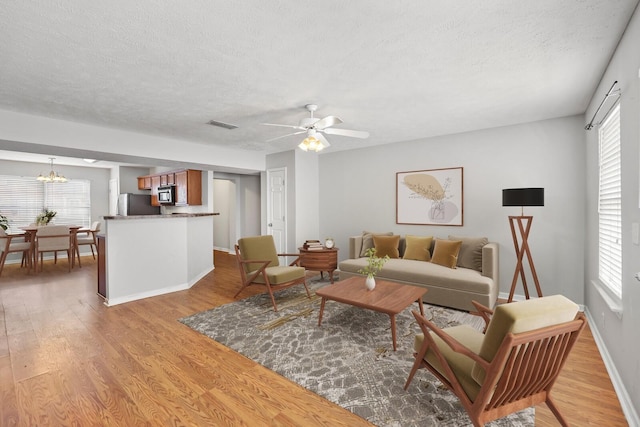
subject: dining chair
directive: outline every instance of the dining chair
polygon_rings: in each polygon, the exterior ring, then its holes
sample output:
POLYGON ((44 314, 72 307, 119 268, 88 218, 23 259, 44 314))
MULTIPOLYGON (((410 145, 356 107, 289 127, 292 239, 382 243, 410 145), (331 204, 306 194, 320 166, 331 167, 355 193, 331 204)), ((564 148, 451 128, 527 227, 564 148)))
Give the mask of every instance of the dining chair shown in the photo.
POLYGON ((57 253, 60 251, 67 251, 68 266, 69 272, 71 271, 72 253, 72 236, 69 226, 59 225, 57 226, 47 226, 39 227, 36 233, 36 250, 35 248, 36 259, 38 254, 40 255, 40 272, 43 268, 43 254, 46 252, 54 252, 54 262, 57 263, 57 253))
MULTIPOLYGON (((76 238, 76 244, 78 248, 83 245, 89 245, 94 259, 95 259, 94 247, 97 252, 97 238, 96 236, 100 230, 101 225, 100 221, 96 221, 92 223, 91 228, 85 231, 83 230, 78 231, 76 238), (85 236, 81 236, 82 233, 85 236)), ((78 250, 77 254, 79 259, 80 255, 78 250)))
POLYGON ((306 284, 306 273, 305 268, 298 265, 300 259, 299 254, 278 254, 275 245, 272 234, 262 236, 240 238, 235 246, 236 256, 240 270, 242 282, 242 286, 233 298, 238 296, 244 288, 252 284, 265 286, 271 299, 274 311, 278 311, 273 291, 282 289, 299 284, 303 284, 306 290, 307 296, 311 298, 309 290, 306 284), (287 266, 279 265, 279 256, 296 256, 295 260, 287 266))
POLYGON ((1 274, 8 254, 13 252, 16 253, 21 252, 23 255, 23 262, 25 262, 29 270, 31 270, 32 264, 32 253, 33 247, 31 242, 25 240, 23 235, 8 235, 4 229, 0 228, 0 250, 2 251, 0 257, 0 276, 1 274))

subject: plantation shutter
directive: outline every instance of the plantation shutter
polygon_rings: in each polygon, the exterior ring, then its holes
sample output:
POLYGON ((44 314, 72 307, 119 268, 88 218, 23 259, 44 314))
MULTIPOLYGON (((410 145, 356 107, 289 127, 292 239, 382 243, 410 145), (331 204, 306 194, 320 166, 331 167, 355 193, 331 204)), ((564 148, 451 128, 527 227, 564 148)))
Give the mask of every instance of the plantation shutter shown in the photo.
POLYGON ((611 113, 602 124, 599 130, 600 157, 599 164, 600 168, 599 177, 599 280, 616 295, 622 297, 622 265, 621 202, 621 166, 620 143, 620 105, 613 109, 611 113))

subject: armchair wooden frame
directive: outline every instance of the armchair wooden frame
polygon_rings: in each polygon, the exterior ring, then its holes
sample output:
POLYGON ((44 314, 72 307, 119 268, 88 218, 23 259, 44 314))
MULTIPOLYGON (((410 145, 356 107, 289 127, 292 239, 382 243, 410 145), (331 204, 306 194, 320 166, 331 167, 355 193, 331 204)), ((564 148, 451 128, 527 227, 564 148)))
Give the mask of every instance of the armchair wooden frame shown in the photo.
MULTIPOLYGON (((572 348, 586 324, 585 314, 578 313, 575 320, 519 334, 507 333, 492 362, 488 362, 414 310, 413 313, 424 335, 424 342, 418 353, 414 353, 415 361, 404 388, 408 388, 418 368, 426 368, 460 399, 474 426, 481 426, 485 423, 544 402, 563 426, 568 426, 566 419, 562 415, 549 394, 572 348), (470 358, 485 371, 486 375, 475 400, 470 399, 429 332, 438 336, 454 351, 470 358), (424 359, 429 350, 433 351, 442 367, 443 375, 424 359)), ((474 301, 474 304, 486 322, 485 330, 493 311, 474 301)))
MULTIPOLYGON (((261 260, 243 259, 239 245, 236 243, 235 248, 236 257, 241 274, 242 284, 240 290, 234 295, 234 299, 247 287, 252 284, 256 284, 266 286, 268 292, 274 308, 274 311, 278 311, 277 306, 273 292, 299 284, 303 284, 305 288, 308 297, 312 298, 306 283, 306 273, 300 278, 281 283, 274 284, 270 282, 267 272, 267 268, 271 262, 270 260, 261 260), (249 273, 245 267, 250 264, 260 264, 257 269, 249 273), (255 281, 260 277, 265 282, 255 281)), ((278 257, 297 257, 288 266, 299 266, 300 260, 300 254, 277 254, 278 257)))

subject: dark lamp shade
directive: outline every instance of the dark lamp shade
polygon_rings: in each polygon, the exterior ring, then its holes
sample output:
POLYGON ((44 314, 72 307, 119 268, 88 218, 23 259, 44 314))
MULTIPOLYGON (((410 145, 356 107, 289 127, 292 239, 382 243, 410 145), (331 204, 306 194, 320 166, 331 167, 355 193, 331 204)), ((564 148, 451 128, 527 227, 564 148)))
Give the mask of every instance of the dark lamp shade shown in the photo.
POLYGON ((502 189, 502 206, 544 206, 544 188, 517 188, 513 189, 502 189))

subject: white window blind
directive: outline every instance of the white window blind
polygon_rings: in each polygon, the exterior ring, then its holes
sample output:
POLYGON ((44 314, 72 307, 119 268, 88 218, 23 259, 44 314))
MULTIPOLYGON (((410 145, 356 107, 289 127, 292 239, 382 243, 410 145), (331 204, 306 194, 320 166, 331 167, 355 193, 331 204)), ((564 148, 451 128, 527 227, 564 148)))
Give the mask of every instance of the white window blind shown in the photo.
POLYGON ((622 298, 622 265, 621 202, 621 166, 620 143, 620 105, 617 105, 602 124, 599 130, 599 261, 599 280, 618 297, 622 298))
POLYGON ((46 208, 57 212, 54 220, 55 224, 74 225, 85 227, 89 227, 91 223, 90 181, 78 179, 71 180, 65 183, 43 183, 32 177, 25 177, 0 175, 0 213, 9 219, 10 232, 19 232, 21 227, 27 226, 35 222, 38 215, 46 208))

